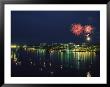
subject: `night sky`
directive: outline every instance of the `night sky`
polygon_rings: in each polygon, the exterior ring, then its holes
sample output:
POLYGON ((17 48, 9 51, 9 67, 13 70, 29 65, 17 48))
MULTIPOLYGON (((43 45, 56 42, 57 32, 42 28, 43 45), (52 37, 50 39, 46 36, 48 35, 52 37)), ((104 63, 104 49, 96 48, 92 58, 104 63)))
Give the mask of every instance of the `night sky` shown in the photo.
POLYGON ((83 25, 90 24, 94 26, 93 34, 91 35, 92 39, 91 43, 99 43, 100 41, 100 12, 98 11, 12 11, 11 14, 11 42, 14 43, 49 43, 53 42, 62 43, 76 42, 81 43, 86 42, 84 36, 75 36, 71 31, 71 25, 75 23, 79 23, 83 25))

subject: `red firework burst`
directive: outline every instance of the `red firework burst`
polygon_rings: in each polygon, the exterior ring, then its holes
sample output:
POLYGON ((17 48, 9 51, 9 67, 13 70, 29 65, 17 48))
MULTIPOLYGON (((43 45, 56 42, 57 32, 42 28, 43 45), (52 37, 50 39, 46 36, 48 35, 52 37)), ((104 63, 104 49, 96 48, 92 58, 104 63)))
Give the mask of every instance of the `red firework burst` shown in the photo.
POLYGON ((90 25, 85 25, 84 28, 84 33, 91 34, 93 30, 93 27, 90 25))
POLYGON ((78 36, 83 32, 83 26, 80 24, 72 24, 72 30, 71 28, 72 33, 78 36))

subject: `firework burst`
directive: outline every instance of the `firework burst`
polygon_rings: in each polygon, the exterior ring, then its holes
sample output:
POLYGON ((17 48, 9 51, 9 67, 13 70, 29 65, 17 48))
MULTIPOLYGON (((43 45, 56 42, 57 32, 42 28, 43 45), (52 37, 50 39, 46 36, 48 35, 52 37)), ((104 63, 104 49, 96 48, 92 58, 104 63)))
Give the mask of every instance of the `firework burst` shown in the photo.
POLYGON ((71 28, 72 33, 78 36, 82 34, 80 33, 83 33, 83 26, 80 24, 72 24, 72 30, 71 28))
POLYGON ((89 34, 91 34, 93 30, 93 27, 90 25, 85 25, 84 28, 84 33, 89 34))
POLYGON ((92 33, 94 28, 93 27, 92 25, 84 25, 84 26, 80 24, 72 24, 71 32, 75 35, 77 36, 84 35, 86 37, 86 41, 90 41, 91 39, 91 37, 90 37, 92 33))

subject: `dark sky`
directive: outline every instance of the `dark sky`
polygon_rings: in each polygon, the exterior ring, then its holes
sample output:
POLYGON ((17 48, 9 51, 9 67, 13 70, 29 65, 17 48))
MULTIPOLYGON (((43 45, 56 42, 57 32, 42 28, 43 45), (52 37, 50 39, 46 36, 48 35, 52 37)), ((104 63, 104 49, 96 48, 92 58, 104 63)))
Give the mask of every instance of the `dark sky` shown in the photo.
POLYGON ((91 42, 95 43, 96 42, 100 42, 100 12, 98 11, 12 11, 11 14, 11 42, 14 43, 41 43, 45 42, 47 43, 56 42, 60 43, 65 42, 63 43, 74 42, 80 42, 78 43, 86 42, 84 36, 76 36, 70 31, 71 29, 71 24, 75 23, 79 23, 83 25, 90 24, 94 26, 94 32, 91 37, 92 38, 91 42))

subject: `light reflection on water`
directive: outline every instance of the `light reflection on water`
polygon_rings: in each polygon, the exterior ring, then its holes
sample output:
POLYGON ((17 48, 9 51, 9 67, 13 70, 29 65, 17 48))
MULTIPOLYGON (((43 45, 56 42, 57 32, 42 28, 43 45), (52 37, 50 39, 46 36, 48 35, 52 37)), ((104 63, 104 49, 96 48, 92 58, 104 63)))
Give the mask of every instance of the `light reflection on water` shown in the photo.
MULTIPOLYGON (((12 56, 12 74, 13 72, 12 76, 21 76, 19 75, 23 76, 19 73, 15 71, 17 70, 14 70, 18 67, 16 66, 23 67, 24 67, 23 64, 27 64, 32 67, 28 67, 28 69, 34 67, 35 67, 34 72, 33 70, 33 75, 29 75, 32 73, 30 73, 26 76, 86 76, 85 73, 89 71, 91 71, 93 74, 93 76, 99 76, 99 54, 97 54, 94 52, 74 52, 69 50, 63 51, 56 51, 54 50, 50 52, 48 52, 44 49, 38 49, 34 51, 29 51, 25 50, 25 52, 21 54, 17 50, 13 50, 12 48, 11 58, 12 56), (13 61, 18 62, 15 67, 13 61), (45 75, 39 74, 37 73, 42 73, 44 74, 45 72, 45 75), (19 62, 21 62, 20 64, 19 66, 19 62), (96 74, 96 75, 94 74, 95 72, 96 74), (14 65, 14 69, 13 67, 14 65), (67 75, 68 74, 70 75, 67 75)), ((31 71, 31 70, 32 69, 28 70, 31 71)))

